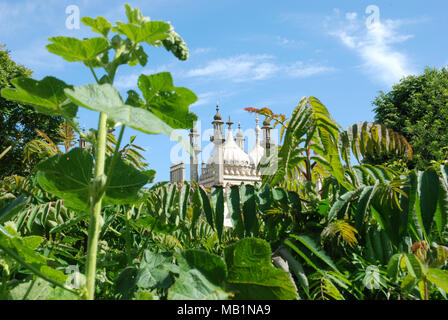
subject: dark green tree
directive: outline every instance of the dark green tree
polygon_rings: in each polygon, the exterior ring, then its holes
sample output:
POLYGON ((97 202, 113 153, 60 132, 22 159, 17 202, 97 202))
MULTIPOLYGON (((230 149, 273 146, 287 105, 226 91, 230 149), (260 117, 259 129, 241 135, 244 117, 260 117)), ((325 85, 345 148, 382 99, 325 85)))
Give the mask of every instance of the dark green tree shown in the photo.
MULTIPOLYGON (((0 159, 0 178, 14 174, 22 175, 26 175, 38 160, 37 157, 29 163, 23 161, 23 148, 31 140, 38 138, 35 128, 45 133, 52 139, 57 141, 57 131, 60 124, 64 121, 62 117, 47 116, 36 112, 32 106, 17 103, 0 97, 0 154, 10 146, 10 150, 0 159)), ((9 52, 4 46, 0 45, 0 90, 12 86, 10 81, 15 78, 23 76, 31 76, 32 71, 21 65, 15 63, 10 57, 9 52)))
MULTIPOLYGON (((426 68, 423 74, 415 76, 409 76, 404 78, 397 84, 393 86, 391 91, 387 93, 381 92, 373 102, 376 121, 402 134, 412 146, 414 154, 413 160, 408 163, 408 167, 421 169, 429 165, 432 160, 446 160, 448 143, 448 71, 445 67, 439 70, 435 68, 426 68)), ((381 159, 387 161, 396 159, 381 159)))

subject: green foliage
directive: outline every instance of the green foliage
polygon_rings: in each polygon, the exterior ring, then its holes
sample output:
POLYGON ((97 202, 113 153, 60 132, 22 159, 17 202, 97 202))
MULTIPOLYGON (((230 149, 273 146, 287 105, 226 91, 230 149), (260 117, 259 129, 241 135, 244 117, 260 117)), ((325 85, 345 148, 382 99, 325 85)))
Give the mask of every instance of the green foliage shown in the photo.
POLYGON ((9 88, 1 90, 3 98, 29 104, 34 106, 37 112, 50 115, 62 116, 68 118, 72 118, 76 116, 77 110, 77 106, 68 100, 64 93, 64 89, 71 87, 62 81, 53 77, 46 77, 40 81, 38 81, 28 78, 18 78, 10 81, 16 89, 9 88))
MULTIPOLYGON (((54 42, 46 46, 47 50, 52 53, 60 56, 67 61, 72 62, 87 62, 93 59, 108 49, 109 45, 107 40, 103 38, 93 38, 81 40, 75 38, 67 37, 53 37, 48 40, 54 42)), ((87 65, 90 63, 86 63, 87 65)))
MULTIPOLYGON (((39 183, 43 189, 65 200, 65 206, 81 211, 88 211, 90 201, 90 197, 97 197, 100 192, 96 187, 96 185, 91 183, 93 179, 93 159, 90 153, 79 148, 75 148, 68 153, 51 158, 42 162, 37 166, 38 172, 37 178, 39 183)), ((136 198, 137 191, 148 182, 149 177, 136 169, 126 164, 120 159, 118 159, 107 186, 101 186, 105 189, 104 194, 105 205, 109 204, 132 203, 136 198)), ((111 157, 106 162, 106 170, 111 166, 111 157)))
MULTIPOLYGON (((448 121, 448 72, 446 68, 438 69, 426 68, 423 74, 415 76, 409 76, 404 78, 397 84, 393 86, 391 91, 386 93, 382 92, 373 102, 376 121, 403 135, 411 145, 414 152, 414 160, 409 164, 411 168, 416 167, 421 170, 429 165, 432 160, 441 161, 446 160, 445 148, 448 142, 447 125, 448 121)), ((374 163, 390 161, 393 157, 388 156, 374 163)))
POLYGON ((287 274, 283 271, 272 266, 270 259, 271 255, 271 251, 268 243, 260 239, 252 238, 246 238, 226 248, 224 252, 225 257, 228 268, 228 279, 229 289, 235 292, 235 299, 278 299, 287 300, 296 299, 297 296, 296 291, 287 274))

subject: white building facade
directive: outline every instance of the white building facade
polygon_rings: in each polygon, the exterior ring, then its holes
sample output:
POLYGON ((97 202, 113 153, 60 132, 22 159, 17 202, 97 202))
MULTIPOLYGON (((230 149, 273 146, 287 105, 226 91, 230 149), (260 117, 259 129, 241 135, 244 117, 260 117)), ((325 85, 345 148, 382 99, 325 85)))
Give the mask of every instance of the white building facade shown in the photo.
MULTIPOLYGON (((245 138, 239 124, 235 138, 232 129, 233 122, 229 119, 226 123, 228 127, 227 134, 224 136, 224 123, 219 112, 219 106, 216 106, 216 113, 212 122, 213 128, 213 135, 209 138, 214 145, 213 153, 207 161, 202 163, 199 169, 198 157, 201 152, 199 135, 196 128, 190 129, 190 143, 195 153, 190 156, 190 180, 195 181, 202 185, 209 187, 216 185, 224 186, 246 184, 253 184, 262 181, 257 167, 263 157, 268 149, 275 147, 274 143, 271 139, 271 127, 269 121, 265 120, 260 130, 258 116, 256 117, 255 134, 256 139, 255 144, 250 152, 245 152, 245 138)), ((183 182, 185 178, 185 168, 183 162, 172 166, 170 172, 170 177, 171 183, 179 182, 183 182)))

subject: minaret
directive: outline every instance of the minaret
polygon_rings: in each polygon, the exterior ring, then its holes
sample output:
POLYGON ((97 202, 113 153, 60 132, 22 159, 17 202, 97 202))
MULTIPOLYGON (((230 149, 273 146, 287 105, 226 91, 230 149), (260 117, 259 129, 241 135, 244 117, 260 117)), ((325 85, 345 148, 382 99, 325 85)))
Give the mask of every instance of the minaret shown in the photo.
POLYGON ((190 136, 190 146, 191 144, 193 150, 193 154, 190 155, 190 180, 193 181, 198 181, 199 179, 198 164, 198 156, 201 151, 201 149, 199 145, 199 138, 198 140, 199 135, 197 132, 197 128, 195 127, 190 130, 189 138, 190 136))
POLYGON ((270 135, 272 127, 270 126, 270 122, 267 117, 263 122, 263 128, 262 126, 263 134, 263 143, 264 143, 263 147, 265 148, 266 152, 267 153, 268 153, 271 145, 271 139, 270 135))
POLYGON ((259 125, 259 121, 258 114, 256 116, 256 125, 255 130, 256 140, 256 144, 257 146, 260 142, 260 137, 259 139, 261 129, 260 129, 259 125))
POLYGON ((238 125, 238 131, 236 135, 236 143, 244 152, 244 146, 245 140, 243 132, 241 131, 241 127, 239 122, 238 125))
POLYGON ((215 152, 217 152, 217 160, 215 164, 217 177, 217 183, 223 186, 224 182, 224 175, 223 152, 223 144, 225 140, 223 133, 223 123, 221 115, 219 113, 219 107, 217 104, 216 109, 216 113, 214 117, 214 121, 212 122, 214 129, 214 135, 210 139, 215 145, 215 152))

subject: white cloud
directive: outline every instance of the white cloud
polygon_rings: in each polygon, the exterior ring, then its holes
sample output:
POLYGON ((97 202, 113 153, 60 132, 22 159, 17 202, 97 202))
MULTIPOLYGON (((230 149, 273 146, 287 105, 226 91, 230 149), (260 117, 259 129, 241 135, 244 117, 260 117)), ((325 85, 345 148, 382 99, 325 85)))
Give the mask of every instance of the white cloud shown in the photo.
POLYGON ((317 64, 310 64, 299 61, 292 63, 281 64, 276 62, 273 56, 267 55, 251 55, 245 54, 232 57, 213 60, 201 67, 190 70, 184 73, 184 77, 191 77, 207 79, 224 80, 229 80, 235 82, 242 82, 264 80, 271 78, 277 75, 285 75, 291 77, 305 77, 336 70, 333 68, 324 66, 317 64))
POLYGON ((317 74, 333 72, 336 71, 336 68, 320 65, 306 65, 305 63, 301 62, 296 62, 288 67, 286 70, 289 76, 293 77, 294 78, 303 78, 312 76, 317 74))
POLYGON ((208 63, 203 67, 190 70, 186 74, 187 77, 212 77, 220 79, 231 79, 236 82, 242 82, 252 80, 260 80, 265 79, 277 71, 277 68, 275 64, 271 62, 272 56, 264 55, 249 55, 246 54, 233 57, 216 59, 208 63))
POLYGON ((407 55, 403 52, 396 48, 396 44, 402 43, 413 36, 399 33, 398 28, 406 22, 403 20, 393 20, 387 19, 379 20, 374 23, 367 26, 363 19, 359 18, 356 13, 346 13, 345 19, 337 21, 332 20, 328 26, 337 31, 329 31, 330 35, 337 37, 346 47, 354 51, 363 61, 362 68, 376 80, 386 84, 391 85, 397 82, 404 76, 406 76, 414 72, 411 62, 407 55))

